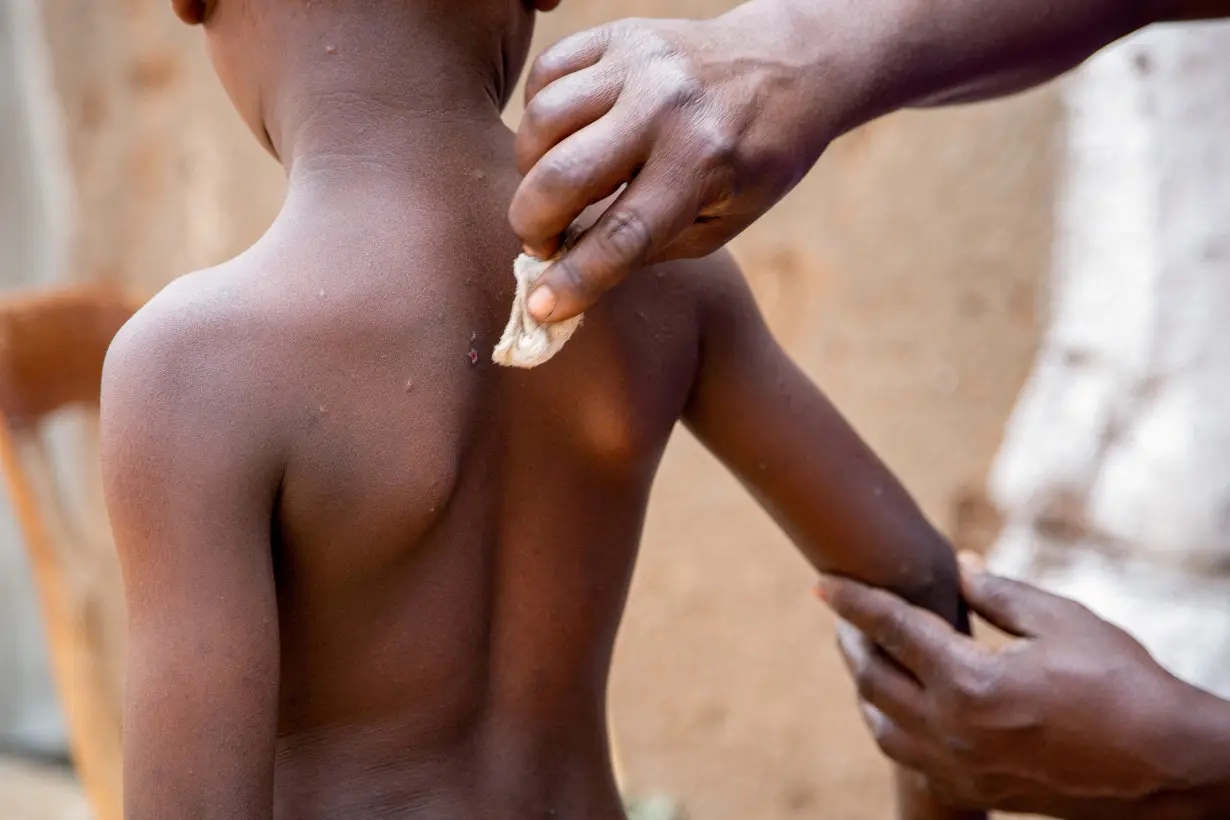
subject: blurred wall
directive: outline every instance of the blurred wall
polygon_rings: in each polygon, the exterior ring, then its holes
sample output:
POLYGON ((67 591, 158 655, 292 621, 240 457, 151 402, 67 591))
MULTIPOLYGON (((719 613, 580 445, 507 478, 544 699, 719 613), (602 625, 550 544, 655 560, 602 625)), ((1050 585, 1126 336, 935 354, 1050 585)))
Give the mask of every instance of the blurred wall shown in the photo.
MULTIPOLYGON (((734 247, 781 339, 900 475, 938 524, 965 543, 982 544, 995 532, 981 495, 985 473, 1036 345, 1038 291, 1048 264, 1055 99, 1047 90, 1004 103, 965 110, 896 116, 838 142, 803 186, 734 247)), ((809 595, 811 575, 770 523, 708 456, 682 433, 668 453, 653 501, 640 570, 618 652, 613 689, 617 725, 634 786, 682 795, 698 818, 880 818, 889 806, 886 773, 860 726, 833 645, 831 622, 809 595)), ((110 279, 145 290, 243 248, 271 218, 281 191, 280 173, 233 116, 205 62, 198 32, 180 26, 163 4, 43 0, 79 217, 67 278, 110 279)), ((540 46, 570 31, 623 14, 706 15, 734 4, 713 1, 574 2, 540 22, 540 46)))
MULTIPOLYGON (((38 35, 38 16, 34 0, 9 0, 0 4, 0 122, 6 127, 0 128, 0 288, 15 288, 51 282, 61 268, 66 235, 67 177, 60 163, 58 123, 50 99, 45 44, 38 35)), ((49 682, 48 658, 43 646, 37 601, 29 580, 29 567, 14 518, 6 504, 0 502, 0 626, 0 712, 0 742, 46 753, 57 753, 63 746, 63 726, 49 682)))

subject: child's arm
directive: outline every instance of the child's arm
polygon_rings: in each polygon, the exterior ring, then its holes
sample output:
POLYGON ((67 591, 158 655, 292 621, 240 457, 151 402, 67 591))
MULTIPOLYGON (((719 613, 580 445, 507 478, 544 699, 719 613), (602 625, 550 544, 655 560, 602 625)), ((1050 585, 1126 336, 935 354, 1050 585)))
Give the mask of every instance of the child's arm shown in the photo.
MULTIPOLYGON (((737 267, 723 254, 705 260, 699 312, 700 346, 698 372, 684 420, 700 440, 740 478, 819 572, 846 576, 894 591, 911 602, 932 610, 966 633, 970 627, 960 598, 958 569, 947 541, 928 523, 906 491, 814 385, 782 351, 767 328, 737 267)), ((904 789, 901 796, 904 818, 967 817, 942 810, 918 790, 904 789)))
POLYGON ((271 511, 280 474, 272 439, 257 419, 261 405, 233 372, 219 338, 161 321, 149 306, 120 333, 109 352, 104 374, 101 442, 108 507, 124 574, 129 623, 128 665, 124 725, 125 818, 129 820, 267 820, 271 817, 279 667, 279 636, 270 547, 271 511))

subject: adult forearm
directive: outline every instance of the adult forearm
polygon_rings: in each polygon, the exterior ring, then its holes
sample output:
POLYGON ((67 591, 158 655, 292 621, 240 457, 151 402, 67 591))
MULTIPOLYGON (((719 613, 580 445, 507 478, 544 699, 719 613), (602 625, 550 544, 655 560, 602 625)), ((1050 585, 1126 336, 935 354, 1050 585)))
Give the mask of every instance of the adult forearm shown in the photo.
POLYGON ((1136 744, 1148 750, 1151 761, 1151 780, 1168 785, 1145 797, 1127 800, 1110 796, 1089 799, 1068 795, 1056 795, 1054 805, 1031 807, 1064 820, 1221 820, 1230 816, 1230 703, 1176 680, 1164 697, 1145 689, 1140 693, 1143 709, 1131 718, 1139 722, 1140 734, 1136 744))
POLYGON ((904 19, 912 23, 901 31, 903 62, 914 62, 918 72, 908 76, 904 89, 908 105, 931 105, 979 100, 1014 93, 1062 74, 1113 41, 1151 23, 1230 16, 1230 0, 1096 0, 1079 3, 1061 3, 1054 0, 1014 0, 993 4, 968 0, 893 0, 908 9, 904 19))
POLYGON ((1070 69, 1106 45, 1167 15, 1159 3, 1149 0, 1085 0, 1081 2, 1060 2, 1056 0, 1005 0, 990 2, 974 0, 883 0, 896 6, 895 19, 899 22, 891 62, 893 71, 886 84, 893 102, 900 105, 930 105, 972 101, 1016 92, 1050 79, 1070 69))
POLYGON ((997 0, 752 0, 727 15, 745 30, 772 30, 781 47, 816 78, 815 97, 825 104, 810 112, 821 138, 830 139, 878 116, 903 107, 963 102, 1013 93, 1049 79, 1069 69, 1108 44, 1152 22, 1230 16, 1230 0, 997 0), (835 96, 832 86, 840 86, 845 92, 835 96))
POLYGON ((1171 792, 1160 796, 1159 801, 1164 808, 1156 816, 1181 820, 1210 820, 1230 816, 1230 702, 1191 687, 1188 698, 1177 703, 1174 708, 1174 730, 1159 732, 1158 744, 1160 765, 1166 766, 1175 786, 1171 792))

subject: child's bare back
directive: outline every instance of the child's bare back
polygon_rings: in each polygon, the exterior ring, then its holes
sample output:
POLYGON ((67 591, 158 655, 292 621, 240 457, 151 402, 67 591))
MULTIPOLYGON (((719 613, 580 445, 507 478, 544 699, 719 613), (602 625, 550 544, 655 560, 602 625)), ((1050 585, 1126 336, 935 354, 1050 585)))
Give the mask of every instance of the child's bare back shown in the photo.
MULTIPOLYGON (((619 816, 604 732, 605 675, 656 463, 688 399, 699 354, 692 268, 722 268, 696 263, 642 278, 591 313, 583 329, 549 366, 529 371, 500 369, 489 360, 512 300, 511 260, 519 250, 503 214, 516 180, 508 165, 488 167, 459 166, 451 193, 421 198, 426 221, 401 204, 359 194, 380 216, 355 218, 306 204, 242 258, 178 281, 146 307, 118 338, 109 361, 108 418, 140 425, 142 473, 116 476, 119 492, 145 497, 150 479, 169 496, 144 503, 200 506, 206 533, 224 526, 233 541, 234 523, 216 515, 237 501, 246 511, 243 544, 212 544, 211 550, 249 548, 242 581, 220 571, 224 551, 155 570, 140 556, 128 557, 131 587, 149 585, 149 572, 192 572, 184 587, 160 603, 157 652, 177 656, 171 675, 195 674, 194 652, 245 652, 279 690, 276 791, 282 817, 370 817, 418 806, 429 817, 474 817, 496 805, 508 817, 535 816, 553 806, 565 817, 619 816), (163 606, 190 608, 189 621, 224 620, 192 646, 179 646, 163 606), (203 647, 215 634, 226 646, 203 647), (237 497, 221 498, 226 483, 237 497)), ((183 716, 130 712, 130 721, 156 720, 177 733, 183 716)), ((177 514, 172 522, 184 538, 212 539, 177 514)), ((117 509, 116 532, 127 533, 126 504, 117 509)), ((161 681, 183 695, 189 681, 161 681)))
MULTIPOLYGON (((519 250, 504 215, 516 183, 511 136, 493 116, 408 117, 391 105, 318 90, 330 112, 263 126, 291 171, 287 205, 268 235, 238 259, 177 281, 140 313, 115 340, 105 376, 103 448, 109 501, 128 588, 131 638, 125 758, 128 818, 194 818, 621 818, 607 751, 604 685, 657 460, 680 418, 762 499, 816 567, 886 585, 958 621, 956 574, 949 551, 894 480, 771 339, 736 268, 725 255, 647 270, 601 302, 560 355, 533 371, 499 369, 489 359, 512 302, 511 261, 519 250)), ((313 42, 325 58, 347 53, 344 29, 313 42)))

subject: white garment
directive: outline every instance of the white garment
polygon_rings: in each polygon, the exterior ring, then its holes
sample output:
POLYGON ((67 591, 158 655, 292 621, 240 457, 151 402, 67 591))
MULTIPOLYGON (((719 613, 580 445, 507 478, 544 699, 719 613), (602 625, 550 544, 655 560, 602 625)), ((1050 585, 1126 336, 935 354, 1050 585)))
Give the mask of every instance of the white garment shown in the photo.
MULTIPOLYGON (((549 260, 541 260, 523 253, 514 262, 516 289, 510 317, 503 334, 492 355, 494 363, 509 367, 532 368, 541 365, 558 353, 583 322, 583 314, 557 323, 541 324, 530 314, 527 303, 530 290, 548 267, 558 258, 559 254, 549 260)), ((575 233, 570 233, 560 253, 570 247, 575 239, 575 233)))

